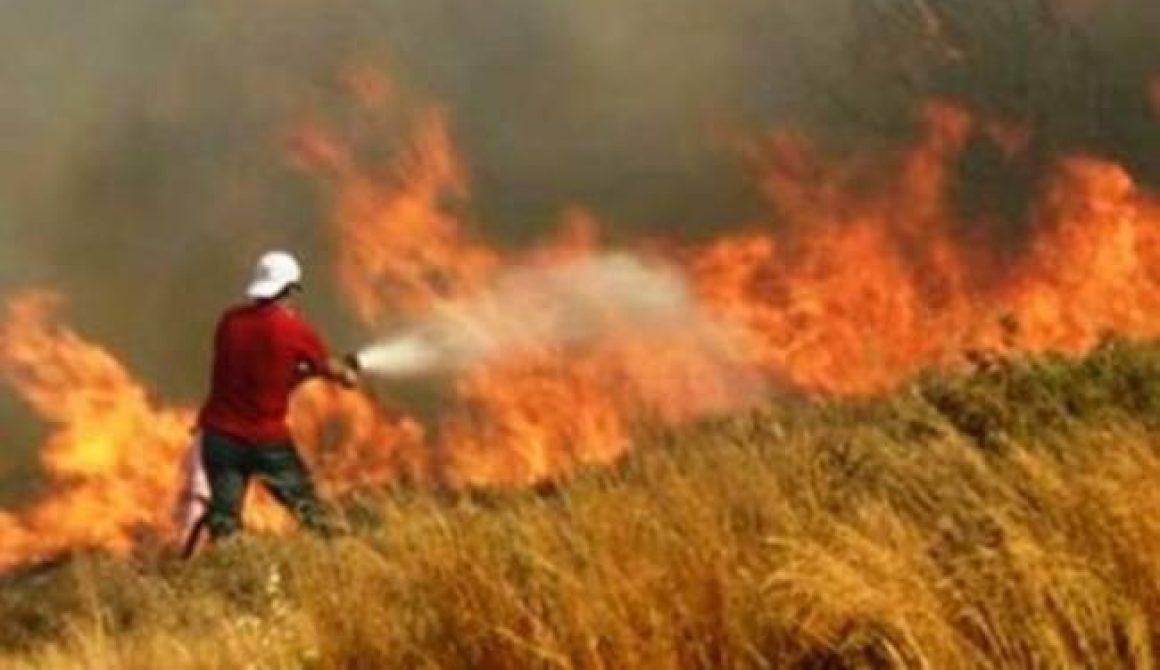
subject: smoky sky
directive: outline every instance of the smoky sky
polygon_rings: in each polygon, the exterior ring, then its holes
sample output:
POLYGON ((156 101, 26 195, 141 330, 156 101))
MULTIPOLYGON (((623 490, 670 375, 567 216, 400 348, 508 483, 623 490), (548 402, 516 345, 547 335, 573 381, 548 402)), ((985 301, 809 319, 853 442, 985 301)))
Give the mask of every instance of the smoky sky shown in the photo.
POLYGON ((163 387, 190 396, 203 384, 204 340, 220 303, 235 298, 253 255, 267 246, 287 246, 301 253, 317 283, 310 306, 339 313, 324 275, 330 250, 324 233, 326 204, 309 176, 291 168, 284 133, 302 115, 342 104, 338 73, 352 62, 380 67, 419 95, 444 104, 472 176, 474 216, 486 235, 498 240, 531 240, 553 226, 561 208, 583 204, 620 226, 662 231, 721 225, 743 211, 747 196, 732 157, 713 135, 711 124, 743 117, 776 118, 794 108, 793 35, 818 28, 789 3, 737 2, 725 13, 717 3, 667 0, 569 3, 525 0, 373 2, 369 0, 170 3, 139 0, 107 4, 51 0, 1 5, 4 151, 0 167, 4 252, 0 275, 6 284, 58 287, 69 297, 68 314, 83 331, 109 345, 163 387))
MULTIPOLYGON (((699 236, 754 219, 761 206, 720 129, 801 128, 815 135, 871 140, 907 133, 915 98, 937 95, 1054 118, 1051 110, 1100 91, 1100 108, 1077 121, 1060 114, 1058 141, 1112 154, 1155 176, 1154 127, 1135 88, 1160 66, 1153 38, 1160 26, 1155 0, 1087 2, 1070 29, 1051 31, 1034 50, 1004 58, 1005 43, 979 39, 1022 19, 1002 12, 973 23, 958 0, 488 0, 247 0, 163 1, 1 0, 0 10, 0 293, 30 286, 57 289, 67 296, 66 319, 84 335, 112 349, 165 400, 193 404, 205 389, 209 333, 221 307, 237 298, 254 255, 269 247, 288 247, 303 256, 310 286, 305 305, 341 348, 362 344, 327 276, 331 242, 325 232, 327 204, 316 183, 287 160, 286 131, 312 113, 340 119, 345 98, 338 75, 349 64, 377 66, 418 96, 442 103, 472 178, 471 217, 489 239, 516 246, 548 233, 564 206, 585 205, 620 236, 699 236), (947 71, 923 66, 923 7, 947 10, 951 36, 989 54, 947 71), (1089 88, 1051 79, 1056 50, 1067 63, 1084 63, 1089 88), (1034 91, 1059 84, 1059 98, 1039 106, 1034 91)), ((11 396, 0 391, 0 477, 38 428, 11 396)), ((988 2, 978 6, 1048 6, 1047 1, 988 2)), ((1014 27, 1009 41, 1026 41, 1014 27)))

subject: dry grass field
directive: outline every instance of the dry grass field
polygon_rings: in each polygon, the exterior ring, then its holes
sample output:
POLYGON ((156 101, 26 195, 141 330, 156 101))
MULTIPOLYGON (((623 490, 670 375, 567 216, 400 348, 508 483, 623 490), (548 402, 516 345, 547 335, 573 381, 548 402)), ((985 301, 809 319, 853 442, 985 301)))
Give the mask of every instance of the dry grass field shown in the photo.
POLYGON ((0 586, 0 670, 675 669, 1152 669, 1160 655, 1160 340, 1160 291, 1160 4, 1155 0, 887 0, 589 3, 226 2, 180 3, 42 3, 9 21, 12 111, 0 124, 16 141, 1 184, 0 343, 0 413, 13 427, 0 469, 6 480, 36 480, 0 518, 0 586), (194 410, 169 404, 200 390, 211 316, 240 286, 241 260, 268 242, 306 251, 308 310, 337 342, 399 325, 404 345, 443 314, 482 344, 476 361, 448 348, 428 381, 397 380, 417 410, 405 422, 366 393, 319 395, 306 414, 319 445, 339 422, 357 437, 335 462, 335 483, 396 482, 337 502, 349 531, 336 539, 251 533, 182 560, 156 540, 194 410), (569 311, 552 291, 510 291, 514 283, 580 285, 570 268, 620 249, 674 270, 673 317, 640 329, 635 301, 610 310, 640 282, 604 282, 569 311), (910 375, 978 350, 1090 352, 1085 355, 972 355, 966 370, 910 375), (26 421, 47 436, 38 451, 16 449, 26 421), (718 416, 764 394, 765 383, 781 388, 758 409, 718 416), (79 545, 138 550, 132 558, 72 549, 79 545), (540 487, 498 486, 570 473, 540 487))
POLYGON ((452 496, 399 488, 346 504, 351 535, 334 541, 251 536, 184 562, 159 557, 132 562, 85 555, 6 577, 0 589, 0 667, 16 669, 355 668, 1151 668, 1160 644, 1160 348, 1111 342, 1080 362, 1049 358, 1007 361, 965 376, 923 378, 885 398, 827 403, 785 398, 764 410, 676 431, 641 431, 640 448, 613 470, 589 472, 549 489, 452 496))

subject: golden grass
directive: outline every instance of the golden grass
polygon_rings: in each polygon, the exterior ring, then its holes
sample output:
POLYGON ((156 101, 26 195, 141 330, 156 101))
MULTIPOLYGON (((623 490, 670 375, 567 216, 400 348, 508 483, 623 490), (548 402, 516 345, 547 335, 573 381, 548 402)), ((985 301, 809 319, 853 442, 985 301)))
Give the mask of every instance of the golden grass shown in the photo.
POLYGON ((615 470, 587 473, 552 491, 495 493, 455 498, 400 488, 350 505, 354 535, 329 543, 307 538, 251 538, 206 552, 192 562, 154 561, 137 564, 92 556, 75 558, 54 569, 9 578, 0 589, 0 667, 9 668, 584 668, 1151 668, 1160 642, 1160 413, 1160 349, 1113 344, 1080 363, 1050 359, 1009 365, 965 378, 927 379, 878 401, 821 404, 788 400, 762 412, 688 429, 643 435, 641 449, 615 470))

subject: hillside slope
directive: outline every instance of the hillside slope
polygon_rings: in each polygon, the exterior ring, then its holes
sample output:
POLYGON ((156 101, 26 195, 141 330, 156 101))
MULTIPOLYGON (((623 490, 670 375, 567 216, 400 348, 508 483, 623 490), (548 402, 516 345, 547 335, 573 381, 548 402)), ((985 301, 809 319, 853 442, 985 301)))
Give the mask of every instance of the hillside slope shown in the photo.
POLYGON ((749 667, 834 668, 1153 667, 1160 642, 1160 347, 1114 342, 1079 361, 1045 358, 989 363, 968 377, 927 377, 878 400, 829 402, 784 399, 759 412, 675 431, 642 430, 640 449, 614 470, 590 472, 550 490, 447 496, 400 488, 353 502, 346 508, 353 535, 328 543, 308 537, 246 539, 204 552, 193 561, 151 560, 135 564, 89 555, 4 578, 0 591, 0 668, 684 668, 749 667))

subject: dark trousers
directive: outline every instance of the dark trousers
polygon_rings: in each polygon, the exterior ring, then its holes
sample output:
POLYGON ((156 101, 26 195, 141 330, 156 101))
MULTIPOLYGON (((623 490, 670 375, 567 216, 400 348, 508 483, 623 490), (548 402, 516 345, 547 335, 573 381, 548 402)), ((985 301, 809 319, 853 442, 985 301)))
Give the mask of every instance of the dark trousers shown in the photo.
POLYGON ((311 530, 329 536, 331 527, 324 509, 317 497, 308 470, 291 442, 252 446, 242 443, 223 435, 205 431, 202 438, 202 460, 212 496, 204 522, 213 538, 222 538, 241 530, 241 514, 245 491, 251 478, 257 477, 281 504, 288 509, 299 522, 311 530))

